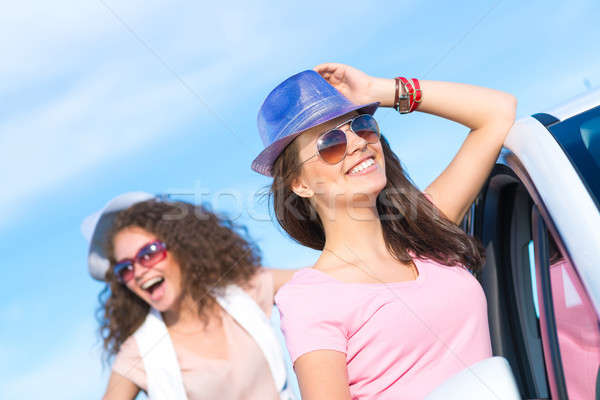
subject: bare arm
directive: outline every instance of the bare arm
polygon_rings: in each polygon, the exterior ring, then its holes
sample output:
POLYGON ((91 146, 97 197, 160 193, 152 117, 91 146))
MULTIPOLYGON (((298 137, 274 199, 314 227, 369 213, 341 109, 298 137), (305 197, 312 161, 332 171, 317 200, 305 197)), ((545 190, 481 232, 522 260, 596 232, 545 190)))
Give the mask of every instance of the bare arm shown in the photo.
POLYGON ((460 223, 491 172, 507 135, 514 122, 516 107, 516 100, 511 94, 476 86, 446 82, 422 81, 421 85, 425 96, 418 110, 458 122, 468 127, 470 131, 460 148, 450 163, 438 177, 425 189, 432 197, 434 203, 452 222, 460 223))
POLYGON ((290 280, 294 273, 300 269, 278 269, 264 268, 272 275, 273 281, 273 297, 281 287, 290 280))
MULTIPOLYGON (((439 209, 451 220, 457 224, 461 222, 466 212, 483 186, 493 167, 508 133, 514 122, 516 107, 516 100, 514 96, 500 91, 472 85, 456 83, 421 80, 420 84, 423 91, 423 100, 417 110, 457 122, 470 128, 470 132, 451 162, 444 170, 425 190, 439 209)), ((395 83, 393 79, 376 79, 372 87, 382 106, 393 106, 395 83)))
POLYGON ((107 386, 106 391, 103 397, 103 400, 133 400, 137 395, 140 389, 132 382, 118 373, 112 371, 107 386))
POLYGON ((317 350, 305 354, 299 357, 294 364, 294 369, 297 374, 302 400, 350 400, 351 398, 348 383, 348 379, 346 363, 346 356, 344 353, 332 350, 317 350))
MULTIPOLYGON (((433 114, 462 124, 470 128, 470 132, 453 159, 440 175, 425 189, 431 196, 434 203, 450 220, 459 223, 481 189, 492 169, 515 118, 516 100, 514 96, 500 91, 466 84, 422 80, 423 100, 417 111, 433 114)), ((381 106, 391 107, 394 101, 395 83, 393 79, 374 78, 344 64, 321 64, 315 68, 320 74, 347 97, 360 104, 376 101, 381 102, 381 106)))

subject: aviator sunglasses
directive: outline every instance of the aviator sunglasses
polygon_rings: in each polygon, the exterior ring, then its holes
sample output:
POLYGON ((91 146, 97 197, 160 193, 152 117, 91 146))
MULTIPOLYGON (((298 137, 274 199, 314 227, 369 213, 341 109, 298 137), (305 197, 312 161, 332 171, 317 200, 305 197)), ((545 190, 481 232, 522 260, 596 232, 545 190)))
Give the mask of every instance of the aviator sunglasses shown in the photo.
POLYGON ((355 134, 370 144, 378 143, 380 136, 380 131, 377 123, 374 117, 369 114, 362 114, 341 123, 334 128, 320 135, 317 141, 317 153, 302 162, 301 164, 317 156, 318 156, 325 162, 329 164, 336 164, 342 161, 345 157, 347 153, 347 137, 345 132, 339 128, 350 122, 350 130, 355 134))
POLYGON ((134 265, 137 263, 147 268, 151 268, 159 262, 165 259, 167 250, 165 243, 155 240, 145 245, 139 249, 134 258, 130 259, 124 259, 118 262, 113 268, 113 272, 121 283, 128 283, 134 276, 134 265))

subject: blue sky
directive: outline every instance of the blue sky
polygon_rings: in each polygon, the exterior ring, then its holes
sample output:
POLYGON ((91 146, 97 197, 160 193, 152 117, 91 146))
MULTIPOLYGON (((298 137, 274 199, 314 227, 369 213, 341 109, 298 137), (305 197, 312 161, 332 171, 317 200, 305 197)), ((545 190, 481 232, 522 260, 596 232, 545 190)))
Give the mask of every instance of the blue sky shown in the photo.
MULTIPOLYGON (((261 1, 190 4, 179 2, 98 0, 85 2, 55 1, 5 4, 0 19, 2 29, 0 75, 0 167, 4 193, 0 198, 0 245, 4 286, 0 294, 0 389, 2 399, 78 399, 100 397, 108 375, 101 368, 94 313, 102 285, 88 277, 86 262, 87 245, 78 228, 82 219, 117 194, 133 190, 194 194, 206 190, 216 210, 226 212, 247 227, 263 251, 265 265, 289 268, 310 265, 317 255, 287 240, 268 218, 266 204, 249 201, 269 180, 251 171, 249 164, 262 147, 256 129, 256 113, 266 94, 284 78, 325 61, 348 63, 372 75, 390 77, 398 75, 473 83, 507 91, 519 98, 518 115, 532 114, 587 90, 583 80, 595 88, 600 82, 600 31, 597 26, 600 4, 596 1, 459 1, 303 2, 299 5, 261 1), (237 192, 244 201, 234 202, 222 192, 237 192)), ((468 131, 457 124, 427 115, 402 115, 382 109, 375 116, 418 187, 424 188, 451 160, 468 131)))

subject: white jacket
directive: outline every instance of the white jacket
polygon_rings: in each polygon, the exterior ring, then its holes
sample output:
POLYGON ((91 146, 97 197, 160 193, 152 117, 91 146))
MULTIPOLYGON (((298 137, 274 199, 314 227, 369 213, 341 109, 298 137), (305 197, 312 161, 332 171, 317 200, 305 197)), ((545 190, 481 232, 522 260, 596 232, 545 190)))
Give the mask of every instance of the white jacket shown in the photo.
MULTIPOLYGON (((158 310, 152 308, 143 323, 134 334, 141 355, 143 359, 148 385, 148 395, 151 400, 187 400, 180 369, 174 348, 166 327, 158 310)), ((279 342, 266 315, 254 300, 242 289, 235 285, 228 285, 223 296, 216 296, 216 300, 247 332, 256 342, 264 354, 269 366, 281 400, 295 400, 291 391, 287 386, 287 378, 286 367, 279 342)))

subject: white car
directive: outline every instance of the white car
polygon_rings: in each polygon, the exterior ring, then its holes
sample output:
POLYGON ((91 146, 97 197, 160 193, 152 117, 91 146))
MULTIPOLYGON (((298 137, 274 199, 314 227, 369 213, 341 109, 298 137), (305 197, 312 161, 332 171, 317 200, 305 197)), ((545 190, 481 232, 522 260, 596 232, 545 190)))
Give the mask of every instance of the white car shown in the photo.
POLYGON ((600 363, 600 325, 598 316, 600 308, 600 89, 588 93, 551 110, 518 120, 508 135, 503 151, 489 179, 463 222, 463 229, 479 238, 486 249, 486 264, 478 277, 487 296, 491 338, 494 355, 505 357, 511 366, 521 397, 527 399, 600 399, 599 367, 600 363))

